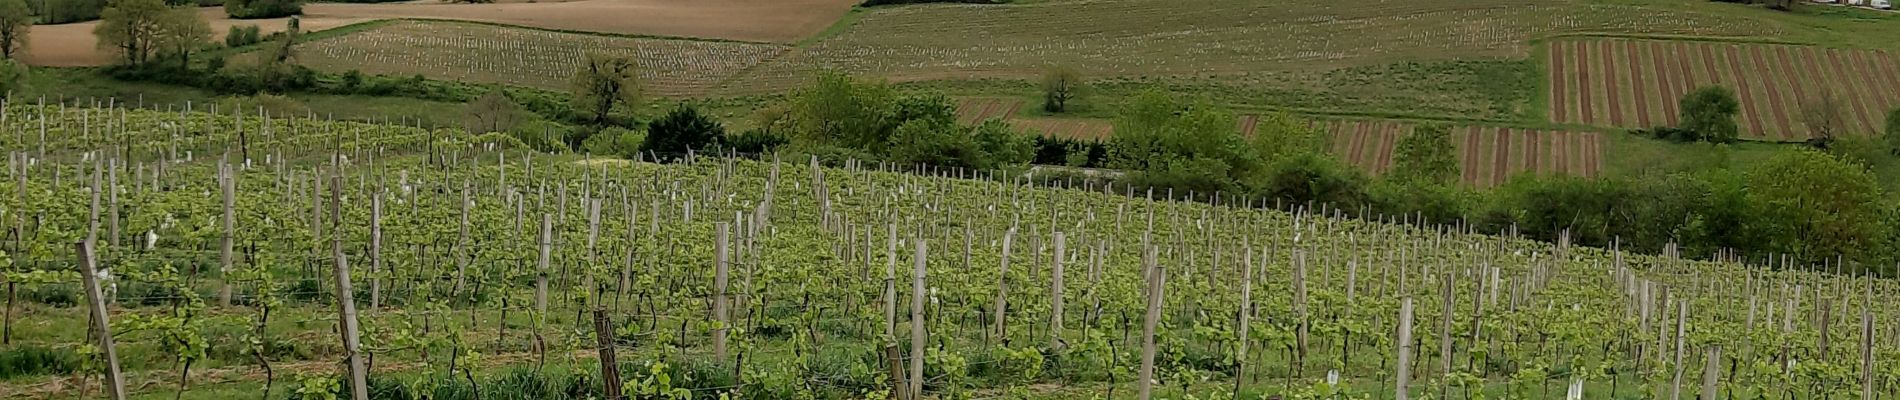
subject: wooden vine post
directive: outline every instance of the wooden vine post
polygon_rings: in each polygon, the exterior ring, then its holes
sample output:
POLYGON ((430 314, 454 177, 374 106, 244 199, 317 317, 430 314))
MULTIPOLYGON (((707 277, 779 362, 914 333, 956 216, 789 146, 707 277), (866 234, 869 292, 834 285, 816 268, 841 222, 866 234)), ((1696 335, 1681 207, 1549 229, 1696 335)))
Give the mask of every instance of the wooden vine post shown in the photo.
MULTIPOLYGON (((223 278, 218 294, 219 304, 222 308, 231 306, 232 287, 229 277, 232 272, 233 262, 233 251, 235 235, 234 193, 236 184, 236 178, 228 166, 221 160, 218 166, 218 182, 221 190, 222 200, 222 207, 221 226, 222 234, 219 253, 220 259, 220 271, 223 278)), ((113 232, 111 237, 116 238, 118 233, 113 232)), ((118 220, 115 215, 114 221, 118 220)))
POLYGON ((620 381, 614 343, 615 335, 606 313, 605 302, 597 302, 593 313, 594 327, 596 335, 604 396, 608 399, 621 399, 622 382, 620 381))
POLYGON ((997 295, 994 310, 995 315, 993 321, 995 326, 993 330, 998 342, 1006 340, 1007 280, 1012 249, 1012 243, 1017 229, 1013 227, 1005 232, 1002 243, 1002 251, 999 266, 999 274, 997 282, 997 295))
POLYGON ((92 242, 83 241, 76 244, 77 253, 80 258, 79 263, 93 323, 98 335, 101 355, 105 362, 104 369, 106 388, 112 400, 125 400, 127 396, 124 385, 124 379, 117 356, 105 301, 98 280, 92 242))
POLYGON ((925 286, 927 245, 925 240, 917 239, 915 245, 915 268, 913 276, 911 307, 911 347, 909 379, 909 392, 912 399, 921 398, 923 385, 923 373, 925 357, 924 350, 926 339, 924 311, 928 297, 925 286))
POLYGON ((724 362, 728 359, 727 348, 727 334, 730 326, 728 289, 729 277, 728 234, 729 226, 728 222, 717 222, 715 226, 715 255, 714 310, 715 326, 713 339, 715 356, 720 362, 724 362))
POLYGON ((1064 304, 1064 263, 1066 255, 1066 237, 1064 232, 1059 231, 1054 233, 1055 244, 1054 249, 1054 258, 1052 264, 1051 301, 1050 341, 1049 349, 1061 349, 1063 342, 1061 335, 1063 328, 1064 304))
POLYGON ((1156 251, 1151 245, 1144 250, 1144 264, 1148 286, 1147 291, 1148 298, 1143 325, 1143 344, 1137 384, 1138 388, 1138 400, 1149 400, 1152 395, 1156 351, 1155 334, 1161 316, 1166 276, 1165 268, 1156 262, 1156 251))
POLYGON ((1395 378, 1395 400, 1409 400, 1409 383, 1411 375, 1410 367, 1412 358, 1413 344, 1412 332, 1414 307, 1411 297, 1406 297, 1402 301, 1397 334, 1398 349, 1395 378))
POLYGON ((1236 364, 1234 389, 1237 393, 1243 381, 1245 361, 1248 353, 1252 303, 1251 294, 1254 266, 1252 260, 1253 256, 1250 239, 1243 244, 1243 255, 1241 295, 1241 302, 1238 307, 1238 313, 1236 364))
POLYGON ((356 309, 351 288, 350 273, 343 249, 341 229, 341 221, 342 215, 340 210, 342 181, 339 175, 332 175, 330 188, 332 197, 330 222, 337 225, 332 230, 332 256, 334 260, 334 273, 336 281, 336 296, 344 350, 347 357, 347 364, 353 400, 368 400, 367 373, 361 352, 356 309))

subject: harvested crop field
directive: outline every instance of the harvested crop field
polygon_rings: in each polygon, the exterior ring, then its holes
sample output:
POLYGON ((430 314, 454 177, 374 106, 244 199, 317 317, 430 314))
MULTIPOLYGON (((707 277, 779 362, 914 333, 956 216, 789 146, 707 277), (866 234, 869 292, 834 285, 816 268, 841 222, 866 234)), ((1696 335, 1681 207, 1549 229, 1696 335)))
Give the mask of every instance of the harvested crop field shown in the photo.
POLYGON ((1051 63, 1070 65, 1093 77, 1241 75, 1271 70, 1318 70, 1419 60, 1528 58, 1531 38, 1575 32, 1604 32, 1722 36, 1762 36, 1778 34, 1780 28, 1736 17, 1640 6, 1579 1, 1477 0, 1371 1, 1364 2, 1215 0, 1184 2, 1161 0, 1123 0, 1119 1, 1048 2, 1014 5, 932 5, 871 9, 838 35, 801 49, 766 66, 735 91, 769 92, 803 82, 800 78, 813 70, 834 69, 904 81, 951 79, 1034 77, 1051 63))
MULTIPOLYGON (((99 48, 97 39, 93 32, 98 21, 76 23, 33 26, 29 34, 26 54, 22 58, 28 65, 55 67, 77 67, 106 65, 115 61, 114 55, 99 48)), ((220 42, 231 27, 254 25, 259 27, 262 34, 269 34, 285 30, 289 18, 242 20, 230 19, 221 7, 205 7, 199 11, 211 26, 213 34, 212 40, 220 42)), ((345 17, 309 12, 300 18, 300 28, 307 32, 324 30, 369 21, 373 18, 345 17)))
POLYGON ((969 125, 977 124, 993 119, 1009 119, 1022 107, 1024 100, 1014 98, 979 97, 957 99, 956 117, 959 123, 969 125))
POLYGON ((1900 58, 1889 50, 1845 50, 1805 46, 1645 40, 1572 40, 1551 42, 1547 53, 1550 117, 1554 122, 1629 128, 1674 126, 1679 120, 1678 99, 1696 86, 1719 85, 1733 89, 1743 106, 1737 121, 1744 137, 1778 141, 1802 141, 1813 135, 1803 121, 1802 106, 1831 94, 1841 104, 1839 110, 1849 134, 1864 135, 1882 131, 1885 112, 1900 104, 1900 58))
POLYGON ((781 45, 691 40, 634 38, 570 33, 456 22, 397 21, 363 31, 309 42, 300 47, 299 62, 316 69, 335 72, 357 69, 366 73, 396 75, 421 74, 431 78, 503 83, 549 89, 564 89, 587 54, 594 52, 632 56, 638 63, 644 90, 660 96, 691 96, 703 93, 739 72, 787 50, 781 45))
MULTIPOLYGON (((1463 182, 1471 187, 1486 188, 1501 185, 1514 176, 1524 174, 1594 177, 1600 175, 1603 168, 1603 137, 1600 133, 1535 130, 1473 126, 1451 127, 1452 138, 1458 155, 1463 182)), ((1398 139, 1414 129, 1410 124, 1388 121, 1322 121, 1314 123, 1315 128, 1324 130, 1331 139, 1331 151, 1343 162, 1361 167, 1376 176, 1391 171, 1398 139)))

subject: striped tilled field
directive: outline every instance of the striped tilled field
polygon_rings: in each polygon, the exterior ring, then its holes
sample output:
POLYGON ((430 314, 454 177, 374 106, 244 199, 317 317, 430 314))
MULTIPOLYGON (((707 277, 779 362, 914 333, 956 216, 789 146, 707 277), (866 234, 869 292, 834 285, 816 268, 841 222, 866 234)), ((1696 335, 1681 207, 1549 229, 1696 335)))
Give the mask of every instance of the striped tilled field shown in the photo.
MULTIPOLYGON (((1603 134, 1587 132, 1552 131, 1473 126, 1452 127, 1453 139, 1461 166, 1463 183, 1474 187, 1485 188, 1501 185, 1515 175, 1526 174, 1595 177, 1603 171, 1603 134)), ((1364 168, 1373 175, 1380 175, 1392 170, 1398 138, 1410 133, 1413 127, 1409 124, 1387 121, 1320 121, 1314 126, 1326 132, 1331 139, 1331 151, 1342 161, 1364 168)))
POLYGON ((1801 141, 1813 135, 1802 121, 1802 105, 1830 95, 1837 99, 1848 135, 1866 135, 1882 131, 1885 112, 1900 104, 1900 65, 1895 52, 1884 50, 1843 50, 1807 46, 1615 39, 1607 40, 1568 40, 1551 42, 1546 55, 1548 64, 1549 116, 1554 122, 1629 128, 1673 126, 1679 121, 1678 100, 1695 86, 1720 85, 1733 89, 1743 106, 1737 121, 1743 137, 1779 141, 1801 141))
POLYGON ((1081 139, 1107 139, 1113 134, 1113 125, 1110 121, 1101 119, 1038 118, 1017 118, 1008 120, 1011 125, 1022 132, 1049 137, 1055 137, 1081 139))
POLYGON ((994 119, 1010 119, 1023 104, 1024 100, 1013 98, 979 97, 958 99, 956 114, 959 124, 972 125, 994 119))

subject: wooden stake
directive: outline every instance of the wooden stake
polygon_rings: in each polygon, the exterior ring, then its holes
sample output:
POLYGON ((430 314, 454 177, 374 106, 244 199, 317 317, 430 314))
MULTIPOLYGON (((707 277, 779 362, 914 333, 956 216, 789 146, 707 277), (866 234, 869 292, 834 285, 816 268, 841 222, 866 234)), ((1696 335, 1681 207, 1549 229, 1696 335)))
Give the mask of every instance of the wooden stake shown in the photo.
POLYGON ((76 251, 80 258, 79 262, 91 313, 91 318, 98 334, 100 349, 105 362, 104 370, 107 389, 112 400, 125 400, 127 396, 124 385, 124 379, 117 356, 105 301, 98 280, 92 243, 88 241, 76 243, 76 251))
POLYGON ((715 358, 724 363, 727 359, 727 333, 730 325, 728 292, 729 274, 728 236, 729 226, 728 222, 716 222, 715 227, 715 247, 716 254, 715 265, 716 269, 714 287, 715 296, 714 301, 714 314, 716 325, 714 332, 714 346, 715 358))
POLYGON ((1048 349, 1060 349, 1064 347, 1062 337, 1064 309, 1064 264, 1066 256, 1066 237, 1064 232, 1054 232, 1055 244, 1052 264, 1051 300, 1050 343, 1048 349))
POLYGON ((917 239, 915 245, 915 270, 913 276, 913 290, 911 316, 911 343, 909 391, 913 399, 921 397, 923 386, 923 373, 925 357, 924 348, 927 337, 925 329, 924 318, 925 302, 929 300, 925 287, 927 245, 925 240, 917 239))
POLYGON ((1409 382, 1411 373, 1410 368, 1412 358, 1413 344, 1412 334, 1414 305, 1411 297, 1405 297, 1402 302, 1397 335, 1398 349, 1396 368, 1395 400, 1409 400, 1409 382))
POLYGON ((364 359, 361 353, 356 310, 350 282, 350 275, 342 244, 340 203, 341 197, 340 189, 342 185, 340 175, 333 175, 330 187, 333 199, 331 203, 331 222, 337 226, 331 232, 339 232, 332 237, 332 255, 335 261, 336 296, 339 309, 339 319, 342 331, 344 351, 348 359, 352 399, 357 400, 368 400, 368 391, 364 359))
POLYGON ((1143 325, 1143 343, 1140 368, 1138 374, 1138 400, 1151 400, 1154 379, 1155 353, 1156 353, 1155 334, 1160 319, 1164 293, 1166 276, 1165 268, 1155 262, 1156 250, 1150 245, 1144 252, 1144 263, 1148 284, 1147 294, 1148 298, 1146 312, 1143 325))

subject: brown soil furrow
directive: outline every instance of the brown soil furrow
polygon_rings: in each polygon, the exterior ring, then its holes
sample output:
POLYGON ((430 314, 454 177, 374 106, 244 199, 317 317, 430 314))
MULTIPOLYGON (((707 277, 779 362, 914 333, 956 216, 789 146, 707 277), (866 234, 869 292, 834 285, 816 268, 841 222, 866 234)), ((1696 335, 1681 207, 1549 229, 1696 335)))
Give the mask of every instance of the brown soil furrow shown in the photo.
POLYGON ((1598 133, 1585 133, 1583 145, 1588 151, 1583 154, 1583 162, 1586 166, 1582 168, 1584 178, 1594 178, 1604 171, 1604 135, 1598 135, 1598 133))
POLYGON ((1761 99, 1765 97, 1757 96, 1753 87, 1747 80, 1738 78, 1744 76, 1762 77, 1766 74, 1757 54, 1755 63, 1746 62, 1740 47, 1733 45, 1723 45, 1727 58, 1727 68, 1716 68, 1724 73, 1733 75, 1725 77, 1742 101, 1742 112, 1749 121, 1752 135, 1760 137, 1768 137, 1771 129, 1777 129, 1764 120, 1772 120, 1764 117, 1770 103, 1761 99))
POLYGON ((1398 123, 1390 123, 1385 129, 1379 146, 1377 174, 1382 175, 1390 170, 1394 161, 1393 153, 1396 143, 1403 134, 1406 127, 1398 123))
MULTIPOLYGON (((1746 47, 1747 58, 1755 63, 1745 63, 1747 68, 1735 68, 1736 76, 1754 76, 1754 80, 1737 80, 1737 87, 1753 87, 1759 83, 1764 95, 1741 95, 1745 105, 1751 99, 1759 105, 1754 107, 1762 114, 1766 114, 1773 125, 1767 125, 1768 131, 1761 131, 1755 134, 1772 138, 1790 138, 1794 129, 1790 129, 1791 123, 1782 111, 1788 109, 1788 102, 1780 97, 1780 92, 1771 80, 1775 80, 1775 67, 1761 56, 1761 47, 1746 47)), ((1742 51, 1742 47, 1728 47, 1737 51, 1742 51)))
POLYGON ((1652 55, 1642 52, 1635 41, 1626 41, 1622 47, 1625 54, 1623 65, 1626 70, 1629 83, 1627 90, 1634 100, 1635 121, 1638 127, 1647 128, 1652 127, 1652 111, 1649 106, 1649 99, 1657 94, 1656 87, 1647 82, 1646 75, 1638 66, 1645 64, 1645 60, 1649 60, 1652 55))
POLYGON ((1624 85, 1617 71, 1618 61, 1626 58, 1614 51, 1616 47, 1611 42, 1597 42, 1600 53, 1599 64, 1603 72, 1604 90, 1604 96, 1607 102, 1607 119, 1609 126, 1620 127, 1625 127, 1625 116, 1626 110, 1622 107, 1621 98, 1624 94, 1624 85))
POLYGON ((1757 82, 1765 87, 1764 92, 1769 96, 1765 103, 1775 118, 1776 126, 1781 132, 1774 137, 1784 140, 1798 139, 1796 127, 1797 122, 1791 106, 1798 105, 1800 98, 1795 96, 1792 92, 1784 93, 1782 85, 1786 83, 1785 79, 1791 77, 1782 61, 1777 58, 1773 49, 1754 46, 1748 48, 1760 64, 1761 72, 1758 76, 1757 82))
POLYGON ((1663 95, 1658 99, 1660 103, 1661 123, 1668 126, 1676 126, 1678 122, 1678 100, 1682 95, 1681 84, 1686 77, 1676 76, 1679 70, 1680 58, 1675 56, 1675 52, 1667 51, 1662 42, 1650 42, 1649 47, 1654 75, 1659 80, 1659 86, 1657 92, 1663 95))
POLYGON ((1567 96, 1569 92, 1566 87, 1570 80, 1563 47, 1563 42, 1552 44, 1547 48, 1549 69, 1547 83, 1549 87, 1548 109, 1550 120, 1559 123, 1567 123, 1569 115, 1568 111, 1571 101, 1567 96))
POLYGON ((1024 102, 1018 99, 1005 100, 1005 106, 1001 112, 993 118, 1005 119, 1013 118, 1015 113, 1020 110, 1024 102))
POLYGON ((1528 173, 1532 175, 1537 175, 1541 172, 1539 159, 1541 155, 1539 132, 1527 130, 1519 131, 1517 142, 1521 143, 1520 147, 1521 159, 1514 168, 1521 173, 1528 173))
POLYGON ((1867 66, 1871 74, 1869 80, 1875 82, 1885 89, 1881 91, 1884 96, 1878 100, 1878 108, 1882 111, 1880 115, 1883 119, 1887 109, 1900 105, 1900 67, 1897 67, 1892 54, 1884 50, 1874 52, 1861 52, 1868 61, 1867 66))
POLYGON ((1463 139, 1460 151, 1461 181, 1470 186, 1477 187, 1481 184, 1479 169, 1480 128, 1474 126, 1462 129, 1463 139))
POLYGON ((1804 140, 1814 135, 1807 127, 1800 112, 1802 105, 1817 101, 1824 88, 1815 84, 1811 79, 1818 72, 1811 68, 1797 55, 1791 53, 1790 46, 1769 46, 1770 52, 1769 56, 1778 70, 1777 79, 1769 81, 1792 87, 1790 91, 1793 95, 1790 103, 1783 103, 1783 108, 1793 116, 1790 131, 1794 135, 1791 139, 1804 140))
POLYGON ((1818 49, 1806 48, 1808 59, 1826 68, 1826 73, 1821 74, 1823 79, 1827 80, 1828 87, 1835 89, 1837 94, 1852 108, 1845 110, 1843 116, 1847 124, 1846 128, 1854 133, 1869 134, 1876 132, 1877 127, 1871 117, 1875 115, 1865 98, 1869 96, 1866 90, 1868 85, 1855 83, 1863 76, 1848 67, 1839 55, 1839 51, 1832 49, 1818 49))
POLYGON ((1493 138, 1492 147, 1492 186, 1498 186, 1505 183, 1505 178, 1511 178, 1511 129, 1507 127, 1497 128, 1497 138, 1493 138))
POLYGON ((1251 138, 1255 132, 1257 125, 1258 115, 1247 114, 1249 115, 1242 115, 1238 118, 1236 130, 1237 130, 1243 138, 1251 138))
POLYGON ((1551 152, 1554 158, 1555 170, 1557 173, 1565 175, 1576 176, 1572 163, 1575 158, 1568 152, 1572 149, 1569 143, 1571 135, 1569 131, 1557 131, 1549 133, 1554 137, 1551 152))
POLYGON ((1590 72, 1593 60, 1586 42, 1573 42, 1574 52, 1578 59, 1576 88, 1579 94, 1577 98, 1580 112, 1573 122, 1585 124, 1595 124, 1599 117, 1594 111, 1594 102, 1602 96, 1602 92, 1593 80, 1590 72))
POLYGON ((1364 157, 1365 142, 1372 128, 1373 122, 1367 121, 1359 121, 1354 123, 1352 138, 1350 143, 1348 156, 1346 160, 1349 164, 1362 168, 1368 167, 1364 157))
POLYGON ((1333 153, 1338 157, 1344 158, 1348 155, 1351 143, 1351 138, 1348 130, 1350 127, 1349 123, 1344 121, 1334 121, 1327 124, 1327 135, 1331 140, 1330 146, 1333 153))

